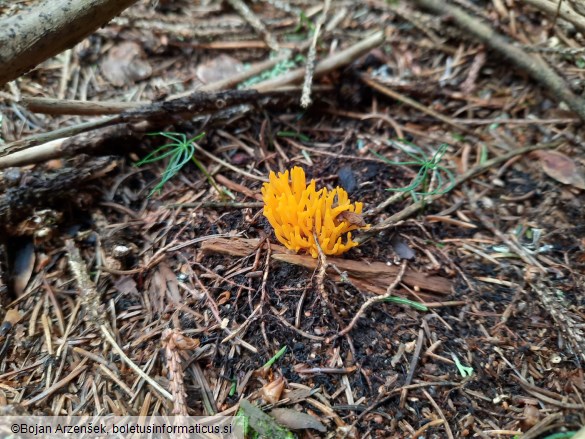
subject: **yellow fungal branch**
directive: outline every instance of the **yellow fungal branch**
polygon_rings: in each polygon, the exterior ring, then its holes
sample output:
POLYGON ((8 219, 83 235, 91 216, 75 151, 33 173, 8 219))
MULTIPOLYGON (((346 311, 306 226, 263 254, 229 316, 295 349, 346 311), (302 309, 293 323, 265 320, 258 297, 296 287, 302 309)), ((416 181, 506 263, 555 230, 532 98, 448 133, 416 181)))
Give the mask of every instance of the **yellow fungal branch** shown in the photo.
POLYGON ((290 172, 278 173, 270 172, 269 182, 264 184, 262 190, 264 205, 263 213, 274 229, 277 239, 289 249, 298 252, 302 250, 311 254, 313 258, 318 258, 318 251, 313 234, 314 231, 325 255, 339 255, 358 245, 351 237, 351 230, 368 228, 360 215, 363 207, 361 202, 351 203, 345 190, 338 187, 329 192, 326 187, 316 191, 316 183, 312 179, 307 187, 304 169, 295 166, 290 172))

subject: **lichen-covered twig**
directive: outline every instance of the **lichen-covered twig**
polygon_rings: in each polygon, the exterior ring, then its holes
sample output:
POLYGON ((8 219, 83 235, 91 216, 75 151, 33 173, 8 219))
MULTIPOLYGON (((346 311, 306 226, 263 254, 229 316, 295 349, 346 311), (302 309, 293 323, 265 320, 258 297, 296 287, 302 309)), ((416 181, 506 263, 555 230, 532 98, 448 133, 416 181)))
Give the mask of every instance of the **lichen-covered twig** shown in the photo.
POLYGON ((331 1, 329 0, 325 0, 323 10, 316 24, 311 43, 308 53, 305 68, 305 77, 303 85, 301 100, 301 106, 306 109, 311 103, 311 89, 315 65, 316 53, 316 47, 320 32, 328 12, 331 1))

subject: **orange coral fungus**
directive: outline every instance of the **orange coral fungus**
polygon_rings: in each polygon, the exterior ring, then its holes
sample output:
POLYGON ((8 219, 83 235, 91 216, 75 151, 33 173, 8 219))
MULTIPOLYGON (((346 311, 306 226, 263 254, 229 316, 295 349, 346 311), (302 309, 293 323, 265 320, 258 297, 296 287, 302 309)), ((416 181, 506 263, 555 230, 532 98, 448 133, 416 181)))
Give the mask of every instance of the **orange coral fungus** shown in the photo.
POLYGON ((288 248, 297 252, 303 250, 310 253, 315 259, 319 255, 313 234, 314 232, 325 255, 339 255, 359 244, 351 239, 351 231, 360 228, 367 228, 361 217, 362 203, 358 202, 351 203, 345 190, 338 187, 329 192, 326 187, 316 191, 316 184, 313 179, 307 187, 304 169, 295 166, 290 172, 289 182, 289 171, 277 174, 270 172, 269 182, 264 184, 262 191, 264 206, 263 213, 273 227, 278 240, 288 248), (346 242, 342 243, 345 235, 346 242))

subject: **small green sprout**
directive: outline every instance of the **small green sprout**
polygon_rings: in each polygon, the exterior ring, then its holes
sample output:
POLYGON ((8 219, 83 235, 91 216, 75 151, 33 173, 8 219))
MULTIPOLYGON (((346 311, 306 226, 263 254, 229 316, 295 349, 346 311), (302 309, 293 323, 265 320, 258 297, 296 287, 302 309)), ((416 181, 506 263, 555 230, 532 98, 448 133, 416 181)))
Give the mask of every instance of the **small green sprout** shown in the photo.
POLYGON ((310 142, 310 138, 302 133, 298 133, 293 131, 279 131, 275 134, 279 137, 286 138, 296 138, 304 142, 310 142))
POLYGON ((237 381, 236 379, 232 379, 231 382, 232 383, 230 388, 229 395, 231 397, 236 394, 237 388, 237 381))
POLYGON ((161 191, 162 187, 182 169, 191 160, 207 178, 211 185, 221 194, 221 190, 199 161, 194 157, 195 147, 193 143, 199 141, 205 136, 204 132, 199 134, 191 139, 187 139, 186 134, 180 133, 156 132, 158 133, 149 133, 150 136, 162 136, 172 141, 171 142, 158 147, 144 158, 135 164, 139 167, 149 163, 169 158, 168 163, 162 175, 160 180, 150 193, 149 197, 155 193, 161 191))
POLYGON ((391 165, 398 166, 419 166, 420 168, 416 176, 411 183, 411 184, 404 188, 393 188, 387 189, 388 191, 410 193, 416 201, 418 195, 426 196, 431 195, 444 194, 450 191, 455 185, 455 178, 452 172, 439 164, 448 147, 448 144, 442 144, 434 155, 430 158, 426 157, 421 149, 415 145, 409 144, 416 152, 412 152, 396 143, 396 146, 409 156, 414 159, 413 161, 395 162, 390 160, 374 151, 371 152, 385 162, 391 165), (436 179, 436 187, 433 189, 428 187, 430 178, 436 179), (446 175, 449 184, 446 184, 443 175, 446 175), (422 187, 422 191, 416 191, 422 187))
POLYGON ((311 32, 311 33, 315 32, 316 28, 314 24, 306 14, 302 11, 301 11, 299 15, 299 22, 293 32, 296 33, 300 32, 304 27, 308 28, 311 32))
POLYGON ((266 369, 270 368, 286 351, 287 350, 287 346, 282 347, 271 359, 270 358, 266 364, 264 364, 263 368, 266 369))
POLYGON ((423 304, 419 302, 413 301, 405 298, 393 296, 384 299, 384 301, 403 305, 407 305, 413 308, 414 309, 421 311, 428 311, 429 308, 423 304))
POLYGON ((456 355, 455 354, 451 354, 451 356, 462 377, 468 377, 472 376, 473 372, 473 368, 471 367, 463 366, 456 355))

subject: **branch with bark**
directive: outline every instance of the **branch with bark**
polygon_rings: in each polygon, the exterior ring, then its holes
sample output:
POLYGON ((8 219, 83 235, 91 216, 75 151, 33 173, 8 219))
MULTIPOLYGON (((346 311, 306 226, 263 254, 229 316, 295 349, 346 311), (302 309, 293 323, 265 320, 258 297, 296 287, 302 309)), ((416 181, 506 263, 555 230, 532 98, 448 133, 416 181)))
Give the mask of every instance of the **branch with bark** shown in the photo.
POLYGON ((542 58, 527 53, 509 41, 490 27, 467 13, 460 8, 442 0, 414 0, 416 4, 438 15, 447 17, 461 29, 468 32, 470 36, 484 44, 507 59, 515 66, 528 74, 545 88, 557 101, 563 101, 585 122, 585 99, 572 92, 569 84, 550 67, 542 58))
POLYGON ((0 20, 0 70, 0 86, 19 77, 43 61, 58 54, 74 45, 108 22, 137 0, 45 0, 32 7, 28 11, 0 20))

